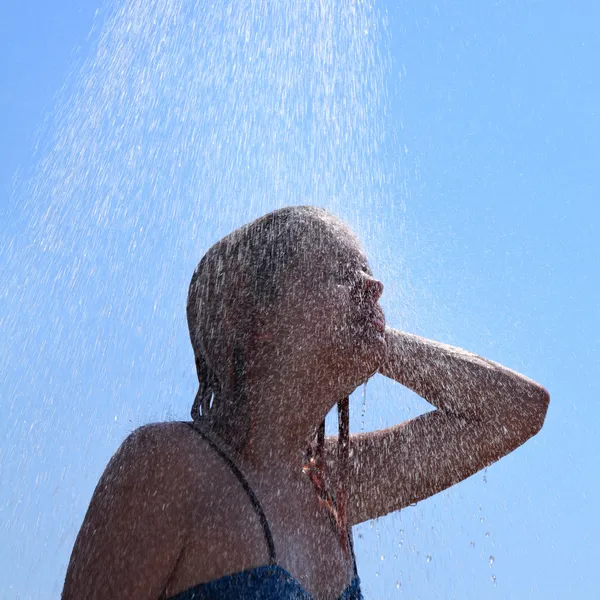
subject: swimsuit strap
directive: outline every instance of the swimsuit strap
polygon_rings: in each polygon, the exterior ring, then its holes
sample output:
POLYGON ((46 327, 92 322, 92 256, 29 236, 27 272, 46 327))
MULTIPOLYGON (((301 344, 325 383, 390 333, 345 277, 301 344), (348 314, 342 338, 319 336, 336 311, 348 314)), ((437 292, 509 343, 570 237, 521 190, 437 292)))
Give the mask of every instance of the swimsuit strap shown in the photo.
POLYGON ((216 444, 205 432, 201 430, 195 422, 185 422, 204 438, 225 461, 236 476, 249 496, 253 506, 259 517, 264 531, 269 550, 270 560, 271 565, 277 565, 276 552, 272 536, 266 517, 258 499, 249 485, 245 477, 229 456, 220 448, 216 444))
POLYGON ((348 531, 349 543, 353 562, 354 574, 355 577, 358 577, 358 573, 355 554, 354 550, 353 537, 351 533, 351 527, 348 527, 348 531))
MULTIPOLYGON (((184 422, 203 437, 225 461, 238 479, 247 493, 260 519, 265 535, 269 550, 270 560, 271 565, 277 564, 275 547, 271 532, 266 517, 258 499, 249 485, 246 479, 240 470, 229 456, 220 448, 216 444, 204 431, 202 431, 196 422, 184 422)), ((354 574, 357 578, 358 573, 354 548, 353 537, 351 533, 351 527, 347 527, 347 531, 354 569, 354 574)))

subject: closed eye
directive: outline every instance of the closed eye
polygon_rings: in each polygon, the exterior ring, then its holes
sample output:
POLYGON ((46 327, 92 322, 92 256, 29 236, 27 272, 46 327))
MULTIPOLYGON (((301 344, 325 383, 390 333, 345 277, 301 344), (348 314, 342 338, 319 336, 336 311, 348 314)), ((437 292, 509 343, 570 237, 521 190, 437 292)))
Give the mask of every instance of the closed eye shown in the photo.
POLYGON ((347 284, 353 284, 359 279, 360 275, 358 271, 351 269, 344 268, 336 271, 335 277, 338 283, 347 284))
POLYGON ((348 271, 338 274, 336 280, 337 284, 350 287, 351 288, 358 291, 364 287, 366 280, 372 279, 372 276, 363 270, 355 270, 353 271, 348 271))
POLYGON ((353 285, 359 282, 365 275, 369 278, 373 278, 373 274, 366 261, 360 260, 360 261, 345 263, 338 263, 338 267, 334 275, 337 282, 341 284, 349 284, 353 285))

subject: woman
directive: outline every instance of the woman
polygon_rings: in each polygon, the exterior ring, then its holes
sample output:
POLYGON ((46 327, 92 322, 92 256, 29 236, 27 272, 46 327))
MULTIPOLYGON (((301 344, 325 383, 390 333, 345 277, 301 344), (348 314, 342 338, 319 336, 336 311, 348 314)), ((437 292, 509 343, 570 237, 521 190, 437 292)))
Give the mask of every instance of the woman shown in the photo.
POLYGON ((62 598, 247 598, 362 599, 352 546, 351 526, 405 507, 453 485, 509 453, 541 429, 550 400, 546 389, 513 371, 462 350, 388 328, 378 302, 384 286, 373 277, 357 239, 341 221, 318 207, 288 207, 271 213, 230 234, 210 249, 194 273, 188 299, 188 319, 200 385, 192 410, 193 423, 158 423, 135 430, 112 458, 95 491, 72 553, 62 598), (389 429, 348 436, 348 395, 377 371, 415 391, 438 409, 389 429), (324 416, 338 403, 340 436, 324 438, 324 416))

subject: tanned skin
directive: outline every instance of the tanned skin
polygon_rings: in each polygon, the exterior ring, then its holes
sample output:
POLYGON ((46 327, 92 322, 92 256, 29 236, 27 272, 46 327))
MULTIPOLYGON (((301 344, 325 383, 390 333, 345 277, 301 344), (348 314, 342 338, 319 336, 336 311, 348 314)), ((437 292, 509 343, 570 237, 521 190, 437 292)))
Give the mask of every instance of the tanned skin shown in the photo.
MULTIPOLYGON (((543 387, 516 372, 465 351, 384 326, 378 301, 384 286, 373 277, 356 237, 349 231, 342 239, 344 261, 331 261, 324 252, 315 253, 288 283, 274 318, 263 318, 247 368, 248 398, 253 410, 252 437, 244 453, 237 453, 222 439, 219 443, 241 469, 261 503, 271 528, 280 565, 291 573, 316 600, 336 600, 353 578, 352 563, 343 553, 335 530, 301 467, 308 441, 331 408, 377 371, 411 389, 437 409, 391 428, 350 436, 350 490, 348 516, 353 525, 391 513, 452 486, 503 457, 537 433, 543 425, 550 397, 543 387)), ((262 527, 246 493, 229 468, 200 435, 183 423, 161 423, 142 427, 131 434, 110 461, 96 489, 74 547, 63 591, 63 600, 114 598, 156 599, 173 595, 200 583, 268 563, 268 551, 262 527)), ((328 481, 336 482, 337 437, 326 437, 325 458, 328 481)))

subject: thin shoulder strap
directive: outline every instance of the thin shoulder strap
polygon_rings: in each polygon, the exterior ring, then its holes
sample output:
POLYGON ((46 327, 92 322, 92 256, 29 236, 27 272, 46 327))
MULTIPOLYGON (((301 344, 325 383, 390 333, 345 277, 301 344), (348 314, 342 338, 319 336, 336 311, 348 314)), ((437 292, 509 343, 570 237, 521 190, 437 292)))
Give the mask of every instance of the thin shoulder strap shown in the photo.
POLYGON ((276 552, 272 536, 266 517, 258 499, 249 485, 245 477, 229 456, 210 439, 207 434, 200 429, 195 422, 185 422, 193 429, 202 436, 225 461, 242 485, 251 500, 252 504, 260 519, 265 535, 269 550, 270 560, 271 565, 277 565, 276 552))
POLYGON ((349 544, 351 552, 353 562, 354 574, 355 577, 358 577, 358 573, 355 554, 354 549, 353 538, 351 528, 349 525, 348 530, 349 544))

